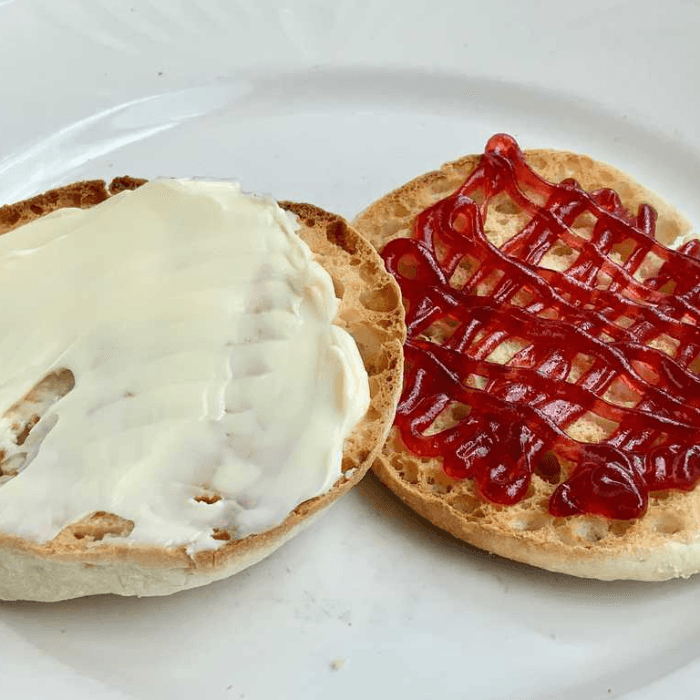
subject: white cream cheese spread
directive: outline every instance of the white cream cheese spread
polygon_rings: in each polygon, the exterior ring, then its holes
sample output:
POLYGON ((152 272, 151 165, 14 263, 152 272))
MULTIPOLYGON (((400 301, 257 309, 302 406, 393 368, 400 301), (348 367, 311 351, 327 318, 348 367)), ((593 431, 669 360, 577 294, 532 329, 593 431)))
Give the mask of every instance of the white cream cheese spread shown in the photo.
POLYGON ((211 536, 215 528, 227 529, 238 538, 278 525, 302 501, 326 492, 340 476, 343 442, 367 410, 369 402, 368 378, 353 338, 333 323, 337 308, 332 281, 297 234, 295 219, 270 199, 245 195, 235 183, 158 179, 87 210, 63 209, 0 236, 0 293, 3 334, 0 338, 0 416, 51 372, 65 367, 74 373, 75 388, 49 408, 20 448, 7 420, 0 419, 0 448, 7 456, 28 455, 21 472, 0 486, 0 532, 47 542, 68 525, 96 511, 110 512, 135 523, 128 542, 166 546, 186 545, 191 552, 222 545, 211 536))

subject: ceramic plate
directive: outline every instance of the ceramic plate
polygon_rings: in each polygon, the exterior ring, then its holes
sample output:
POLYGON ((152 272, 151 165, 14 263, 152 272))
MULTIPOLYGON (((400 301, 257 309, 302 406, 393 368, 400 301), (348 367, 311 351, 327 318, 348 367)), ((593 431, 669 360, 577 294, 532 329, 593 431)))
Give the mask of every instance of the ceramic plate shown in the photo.
MULTIPOLYGON (((155 0, 141 2, 0 0, 0 64, 3 68, 0 124, 0 201, 12 201, 73 180, 127 174, 239 178, 246 189, 315 203, 350 217, 387 190, 446 160, 482 149, 490 134, 507 130, 525 147, 559 147, 584 152, 624 168, 700 223, 700 98, 695 84, 700 57, 700 5, 696 2, 657 3, 473 2, 306 1, 293 3, 155 0)), ((262 563, 229 580, 162 599, 99 597, 55 604, 0 604, 2 696, 91 699, 232 698, 473 698, 481 700, 683 699, 700 681, 699 578, 658 584, 592 582, 551 574, 489 556, 446 536, 410 512, 370 476, 318 523, 262 563)))

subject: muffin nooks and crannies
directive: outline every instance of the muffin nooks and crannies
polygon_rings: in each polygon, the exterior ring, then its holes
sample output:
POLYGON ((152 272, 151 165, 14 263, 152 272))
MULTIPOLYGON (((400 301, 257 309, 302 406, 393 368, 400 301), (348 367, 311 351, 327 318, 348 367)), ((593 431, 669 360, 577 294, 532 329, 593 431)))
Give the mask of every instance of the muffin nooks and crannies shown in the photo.
POLYGON ((700 299, 700 245, 692 239, 676 250, 663 245, 678 241, 690 228, 676 212, 620 172, 584 156, 552 151, 521 152, 514 140, 503 134, 491 138, 483 155, 467 157, 414 180, 378 201, 357 218, 357 227, 376 245, 401 287, 407 311, 406 372, 394 430, 375 468, 382 479, 418 512, 466 541, 508 557, 557 571, 599 578, 661 579, 700 571, 700 500, 694 487, 700 477, 700 299))
POLYGON ((12 331, 0 347, 4 376, 1 386, 0 597, 51 600, 105 592, 144 595, 168 593, 227 576, 267 555, 362 476, 387 433, 400 386, 403 321, 398 291, 373 250, 343 220, 309 205, 284 204, 244 194, 232 183, 166 180, 146 182, 123 179, 113 182, 111 198, 102 183, 80 183, 0 210, 0 225, 13 229, 0 238, 1 294, 9 300, 5 322, 12 331))

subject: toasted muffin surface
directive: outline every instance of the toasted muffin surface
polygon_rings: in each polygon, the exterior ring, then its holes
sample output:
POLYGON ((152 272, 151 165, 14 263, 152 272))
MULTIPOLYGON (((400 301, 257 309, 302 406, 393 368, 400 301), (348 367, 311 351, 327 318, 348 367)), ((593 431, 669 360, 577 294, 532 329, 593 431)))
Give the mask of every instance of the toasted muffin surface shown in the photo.
MULTIPOLYGON (((628 520, 615 520, 593 515, 554 517, 549 513, 548 503, 557 485, 534 473, 527 495, 517 504, 505 506, 484 499, 472 479, 453 479, 444 472, 440 457, 419 457, 406 448, 397 429, 393 429, 374 469, 382 481, 413 509, 441 528, 474 545, 505 557, 554 571, 590 578, 660 580, 697 573, 700 569, 700 496, 697 488, 689 492, 671 491, 652 493, 644 517, 628 520)), ((403 185, 371 205, 357 217, 354 223, 380 252, 393 239, 411 237, 417 215, 458 189, 479 164, 480 155, 471 155, 446 164, 403 185)), ((526 162, 541 176, 554 184, 573 177, 587 192, 609 187, 618 193, 623 205, 632 212, 643 203, 651 204, 658 212, 657 237, 663 244, 673 244, 691 231, 690 224, 668 204, 621 171, 583 155, 549 150, 525 151, 526 162)), ((486 234, 493 244, 500 247, 523 226, 522 213, 505 208, 489 213, 485 223, 486 234)), ((595 442, 597 426, 581 421, 572 437, 585 442, 595 442)), ((450 425, 461 417, 445 416, 450 425)))
MULTIPOLYGON (((300 505, 277 527, 242 539, 229 539, 216 549, 188 554, 183 547, 166 548, 131 544, 127 540, 132 525, 115 513, 96 512, 69 526, 50 542, 38 543, 0 532, 0 599, 56 600, 99 593, 115 593, 125 595, 158 595, 196 586, 231 575, 270 554, 361 479, 379 450, 391 424, 401 382, 402 344, 405 333, 400 293, 372 247, 344 220, 312 205, 283 202, 282 207, 299 218, 299 234, 313 252, 315 258, 331 276, 340 303, 335 323, 353 335, 369 377, 370 407, 344 444, 342 476, 329 491, 300 505)), ((0 207, 0 234, 64 207, 91 207, 124 190, 136 188, 146 181, 119 177, 108 185, 101 181, 80 182, 53 190, 26 201, 0 207)), ((36 421, 37 407, 45 406, 71 390, 72 378, 62 374, 47 376, 28 396, 29 401, 13 406, 11 419, 24 439, 36 421)))

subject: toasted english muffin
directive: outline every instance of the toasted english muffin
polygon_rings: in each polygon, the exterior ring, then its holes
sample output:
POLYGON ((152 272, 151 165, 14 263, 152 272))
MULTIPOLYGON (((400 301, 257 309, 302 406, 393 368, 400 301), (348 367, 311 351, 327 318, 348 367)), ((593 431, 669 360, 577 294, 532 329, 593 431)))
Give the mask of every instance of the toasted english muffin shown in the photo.
MULTIPOLYGON (((52 601, 103 593, 144 596, 163 595, 205 584, 231 575, 266 557, 311 522, 362 478, 381 448, 390 427, 401 386, 402 347, 405 331, 399 289, 372 247, 342 218, 309 204, 282 202, 281 207, 295 215, 300 225, 299 235, 310 248, 316 261, 330 274, 339 304, 335 323, 353 336, 369 378, 370 403, 367 412, 346 439, 342 459, 342 474, 328 491, 295 507, 282 523, 270 529, 241 538, 223 529, 213 533, 220 546, 190 553, 185 546, 157 546, 128 542, 134 523, 117 513, 95 511, 66 527, 55 537, 46 543, 0 531, 0 599, 52 601)), ((90 208, 125 190, 138 189, 145 181, 126 177, 114 179, 108 187, 103 181, 80 182, 52 190, 22 202, 0 206, 0 234, 7 233, 33 220, 66 207, 90 208)), ((68 371, 57 371, 43 378, 24 398, 6 410, 2 418, 11 424, 14 444, 22 446, 49 407, 68 393, 81 378, 68 371)), ((23 474, 15 475, 10 456, 0 453, 0 487, 23 474)), ((206 503, 217 500, 214 492, 206 503)))
MULTIPOLYGON (((419 454, 407 447, 395 426, 373 469, 380 479, 409 506, 434 524, 470 544, 512 560, 571 575, 606 580, 620 579, 657 580, 688 576, 700 571, 700 490, 651 489, 637 517, 609 517, 597 513, 551 514, 549 505, 574 473, 575 467, 560 456, 554 470, 541 467, 551 456, 530 467, 531 473, 522 481, 523 493, 513 504, 498 503, 484 496, 473 476, 454 478, 446 472, 442 454, 419 454)), ((618 169, 580 154, 541 149, 524 151, 524 162, 541 178, 553 184, 573 178, 587 194, 608 187, 619 194, 620 203, 606 194, 608 205, 614 214, 632 222, 641 204, 650 204, 658 214, 656 237, 663 244, 674 247, 686 242, 692 225, 670 205, 618 169)), ((417 215, 455 193, 482 164, 482 155, 468 155, 418 177, 377 200, 355 218, 354 224, 381 253, 390 242, 413 237, 417 215)), ((531 215, 502 192, 490 200, 484 216, 482 190, 475 205, 490 251, 495 256, 531 222, 531 215)), ((418 425, 418 442, 430 435, 447 435, 465 423, 474 407, 465 398, 436 409, 431 426, 418 425)), ((569 444, 596 445, 610 438, 616 428, 595 414, 595 408, 567 428, 569 444)), ((685 434, 696 435, 686 446, 691 460, 696 460, 700 431, 693 391, 700 363, 689 346, 682 372, 691 424, 685 434)), ((528 269, 551 281, 553 271, 573 270, 578 254, 566 244, 547 242, 548 252, 528 269)), ((414 337, 423 349, 441 345, 463 326, 447 314, 414 337)), ((501 344, 487 359, 499 365, 517 364, 529 342, 501 344)), ((448 295, 478 273, 479 261, 470 260, 440 287, 448 295)), ((610 392, 595 399, 609 411, 635 405, 619 386, 607 386, 610 392)), ((577 366, 577 355, 550 386, 575 384, 591 365, 577 366)), ((573 235, 588 240, 598 236, 593 218, 584 216, 576 219, 573 235)), ((496 136, 486 151, 515 154, 516 144, 507 137, 496 136)), ((678 343, 668 337, 645 344, 674 358, 678 343)), ((538 296, 534 285, 514 293, 513 305, 525 306, 538 296)), ((495 281, 483 280, 470 294, 491 294, 496 285, 508 283, 508 273, 495 281)), ((530 192, 538 177, 525 174, 519 183, 520 194, 534 202, 538 198, 530 192)), ((602 244, 606 257, 621 264, 631 252, 621 244, 609 250, 602 244)), ((646 259, 635 272, 639 280, 650 280, 659 266, 646 259)), ((407 388, 398 408, 415 406, 421 395, 409 396, 407 388)), ((412 321, 419 325, 406 299, 410 341, 412 321)), ((654 218, 646 208, 635 221, 654 218)), ((693 327, 681 313, 687 333, 695 333, 693 327)), ((408 378, 411 364, 407 350, 405 360, 408 378)), ((470 382, 462 373, 454 382, 470 382)), ((415 270, 404 278, 410 286, 415 270)), ((444 254, 435 243, 437 259, 444 254)), ((510 308, 511 317, 520 313, 510 308)), ((687 254, 697 258, 697 251, 687 254)))

